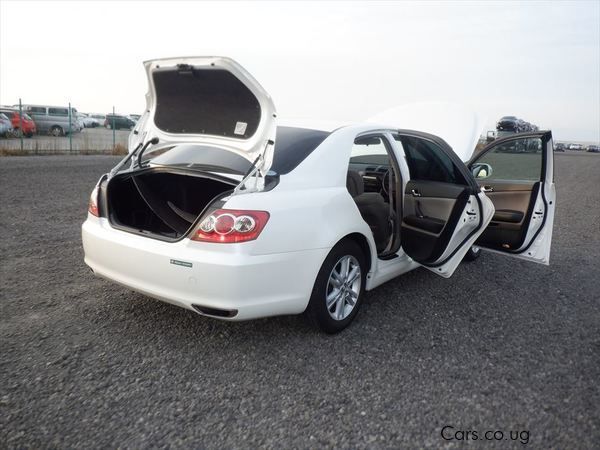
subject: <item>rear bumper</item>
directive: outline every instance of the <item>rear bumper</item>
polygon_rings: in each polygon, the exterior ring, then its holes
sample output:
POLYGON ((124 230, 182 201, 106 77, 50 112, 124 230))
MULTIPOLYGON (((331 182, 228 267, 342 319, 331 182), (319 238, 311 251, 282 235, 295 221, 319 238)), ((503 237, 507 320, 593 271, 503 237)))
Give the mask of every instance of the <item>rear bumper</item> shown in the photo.
POLYGON ((320 249, 262 255, 251 255, 252 242, 237 244, 215 244, 195 242, 187 239, 174 243, 169 243, 113 229, 106 219, 91 217, 82 225, 82 237, 86 263, 96 274, 149 296, 198 312, 192 305, 230 311, 238 310, 234 317, 218 317, 225 320, 244 320, 276 315, 297 314, 305 310, 319 269, 330 249, 320 249))

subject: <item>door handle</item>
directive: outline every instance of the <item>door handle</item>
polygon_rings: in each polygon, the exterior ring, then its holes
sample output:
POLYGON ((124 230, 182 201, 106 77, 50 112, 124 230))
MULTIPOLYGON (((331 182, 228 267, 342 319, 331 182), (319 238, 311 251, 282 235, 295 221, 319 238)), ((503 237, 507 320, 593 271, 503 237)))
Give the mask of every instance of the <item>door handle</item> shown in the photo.
POLYGON ((411 191, 412 196, 415 197, 420 197, 422 196, 417 190, 413 189, 411 191))
POLYGON ((483 186, 483 192, 492 192, 494 191, 493 187, 489 186, 483 186))

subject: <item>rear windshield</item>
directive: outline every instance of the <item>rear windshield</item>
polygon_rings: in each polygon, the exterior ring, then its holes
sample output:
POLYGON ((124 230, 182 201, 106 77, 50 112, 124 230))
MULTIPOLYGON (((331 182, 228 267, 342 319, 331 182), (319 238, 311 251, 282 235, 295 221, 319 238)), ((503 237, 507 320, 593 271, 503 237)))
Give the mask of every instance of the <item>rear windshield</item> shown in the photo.
POLYGON ((282 126, 277 128, 276 140, 272 170, 280 174, 287 174, 293 170, 329 136, 329 132, 319 130, 282 126))
MULTIPOLYGON (((181 144, 173 146, 150 148, 143 154, 143 161, 151 161, 154 165, 170 166, 209 171, 242 175, 248 172, 252 163, 245 158, 230 151, 208 146, 193 144, 181 144)), ((318 130, 288 127, 277 127, 276 139, 273 163, 271 169, 280 174, 287 174, 299 165, 330 133, 318 130)))
POLYGON ((195 144, 181 144, 179 145, 158 148, 152 151, 152 146, 143 156, 142 161, 146 161, 151 160, 152 164, 157 165, 183 168, 213 172, 226 173, 241 175, 245 174, 251 167, 251 163, 243 157, 229 151, 213 147, 195 144))

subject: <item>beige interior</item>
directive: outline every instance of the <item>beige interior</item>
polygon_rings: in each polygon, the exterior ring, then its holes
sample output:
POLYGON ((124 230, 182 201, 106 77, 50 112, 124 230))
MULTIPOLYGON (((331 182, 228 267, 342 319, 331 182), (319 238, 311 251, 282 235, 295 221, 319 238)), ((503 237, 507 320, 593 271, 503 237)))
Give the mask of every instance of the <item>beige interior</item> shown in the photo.
POLYGON ((518 211, 523 213, 523 219, 518 223, 508 223, 502 224, 508 228, 518 228, 522 227, 525 221, 530 201, 532 189, 535 182, 520 182, 516 183, 512 181, 508 182, 496 180, 485 182, 485 180, 478 181, 480 186, 490 187, 494 190, 490 192, 486 192, 486 196, 492 201, 496 210, 509 210, 518 211))

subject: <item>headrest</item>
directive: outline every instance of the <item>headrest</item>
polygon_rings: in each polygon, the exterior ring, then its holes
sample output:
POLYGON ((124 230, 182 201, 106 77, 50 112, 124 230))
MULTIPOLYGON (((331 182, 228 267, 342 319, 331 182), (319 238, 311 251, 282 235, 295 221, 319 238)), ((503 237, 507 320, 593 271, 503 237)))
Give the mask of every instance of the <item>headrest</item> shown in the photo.
POLYGON ((353 198, 364 193, 364 183, 362 178, 359 173, 355 171, 349 170, 347 174, 347 188, 350 194, 353 198))

